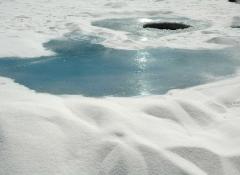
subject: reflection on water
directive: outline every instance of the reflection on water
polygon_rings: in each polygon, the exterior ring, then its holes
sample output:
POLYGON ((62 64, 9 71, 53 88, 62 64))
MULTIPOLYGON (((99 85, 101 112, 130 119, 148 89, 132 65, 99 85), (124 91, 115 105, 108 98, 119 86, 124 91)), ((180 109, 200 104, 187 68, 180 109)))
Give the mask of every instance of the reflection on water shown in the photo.
POLYGON ((94 44, 91 39, 84 38, 75 40, 71 39, 61 40, 52 40, 44 46, 58 53, 54 56, 22 60, 15 58, 0 59, 0 75, 12 78, 17 82, 37 91, 59 94, 80 94, 88 96, 131 96, 136 95, 159 94, 164 93, 170 89, 177 88, 184 88, 204 83, 210 81, 208 77, 219 77, 234 74, 240 65, 239 56, 233 49, 217 50, 185 50, 165 48, 138 50, 139 51, 123 50, 119 50, 105 47, 99 44, 94 44))
POLYGON ((137 52, 137 53, 135 57, 135 62, 139 69, 140 70, 144 71, 146 67, 147 63, 150 58, 150 54, 146 51, 140 51, 142 50, 138 51, 137 52))

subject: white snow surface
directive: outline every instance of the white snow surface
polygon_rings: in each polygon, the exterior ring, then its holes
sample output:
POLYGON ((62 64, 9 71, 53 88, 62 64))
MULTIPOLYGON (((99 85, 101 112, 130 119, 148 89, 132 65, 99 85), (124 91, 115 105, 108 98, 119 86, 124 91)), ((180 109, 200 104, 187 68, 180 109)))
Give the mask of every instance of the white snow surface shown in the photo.
MULTIPOLYGON (((36 92, 16 83, 11 79, 0 77, 0 175, 240 175, 240 78, 238 77, 210 84, 182 90, 173 90, 164 95, 159 96, 119 97, 92 98, 74 95, 70 96, 59 96, 36 92)), ((239 29, 229 27, 233 24, 238 24, 240 5, 235 3, 230 3, 226 0, 162 0, 157 1, 145 0, 118 1, 108 0, 87 1, 73 0, 0 0, 0 57, 18 57, 23 58, 43 56, 55 54, 45 49, 42 44, 54 38, 59 38, 68 33, 78 31, 87 35, 100 35, 106 37, 102 44, 108 47, 128 49, 137 49, 147 47, 157 47, 162 46, 193 49, 212 48, 218 48, 223 44, 229 45, 239 43, 236 39, 240 36, 239 29), (147 18, 153 15, 165 13, 205 21, 211 24, 207 29, 181 33, 162 37, 153 42, 149 41, 142 43, 129 40, 127 33, 92 26, 91 22, 100 19, 134 17, 143 16, 147 18)))
POLYGON ((117 97, 93 98, 78 96, 57 96, 35 92, 15 83, 11 80, 6 78, 0 78, 0 174, 5 175, 125 175, 214 175, 240 175, 240 169, 240 91, 240 78, 231 79, 212 84, 181 90, 174 90, 165 95, 159 96, 148 96, 124 98, 117 97))
MULTIPOLYGON (((240 37, 240 33, 238 29, 231 28, 232 24, 240 12, 240 5, 235 3, 231 3, 226 0, 134 0, 96 0, 98 1, 90 0, 85 1, 81 0, 0 0, 0 57, 12 57, 14 56, 23 58, 43 56, 54 54, 52 52, 43 48, 42 44, 54 38, 62 37, 65 33, 80 32, 87 35, 100 36, 105 38, 102 44, 108 47, 124 49, 139 49, 149 47, 169 47, 193 49, 215 48, 219 48, 223 47, 222 43, 206 42, 214 38, 240 37), (138 41, 132 39, 128 37, 127 32, 122 32, 94 26, 91 25, 91 22, 102 19, 121 18, 127 18, 142 17, 143 21, 154 16, 161 17, 169 17, 173 16, 189 18, 190 19, 203 21, 208 23, 209 27, 199 30, 182 32, 153 39, 144 38, 138 41)), ((226 45, 232 44, 227 42, 226 45)))

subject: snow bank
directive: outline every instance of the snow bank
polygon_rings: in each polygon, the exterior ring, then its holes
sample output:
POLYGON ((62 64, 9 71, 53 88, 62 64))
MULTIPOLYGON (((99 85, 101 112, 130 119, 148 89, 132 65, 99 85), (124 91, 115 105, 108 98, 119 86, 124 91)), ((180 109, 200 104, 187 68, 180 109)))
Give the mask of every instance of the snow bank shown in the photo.
POLYGON ((43 35, 39 35, 35 33, 29 32, 22 32, 21 35, 15 35, 13 34, 9 36, 10 35, 1 35, 0 33, 0 57, 9 57, 28 58, 44 56, 49 56, 54 54, 51 50, 47 50, 43 47, 42 43, 46 42, 52 37, 44 37, 43 35))
POLYGON ((231 37, 240 36, 239 30, 231 28, 232 23, 236 23, 236 18, 239 14, 240 8, 238 4, 232 3, 225 0, 204 1, 194 0, 182 0, 181 2, 177 0, 152 0, 148 1, 144 0, 133 0, 129 1, 121 0, 117 2, 112 0, 108 1, 104 0, 100 0, 96 1, 92 0, 85 1, 73 0, 52 0, 48 1, 44 0, 16 0, 12 1, 0 1, 0 57, 32 57, 42 55, 42 56, 51 55, 52 53, 43 49, 42 44, 52 38, 58 38, 66 34, 74 32, 79 32, 82 34, 104 37, 104 41, 102 42, 105 46, 124 49, 140 49, 148 47, 161 47, 159 46, 169 47, 195 49, 212 48, 222 48, 221 43, 206 42, 212 38, 223 37, 231 37), (128 37, 128 32, 122 32, 101 27, 93 26, 91 23, 98 20, 116 18, 143 18, 139 21, 145 21, 155 17, 160 18, 187 18, 191 20, 196 20, 206 22, 208 27, 197 30, 184 32, 157 37, 153 39, 144 38, 137 40, 128 37))
POLYGON ((171 174, 178 175, 187 174, 202 175, 206 174, 217 175, 236 175, 240 174, 239 166, 240 162, 240 121, 239 117, 240 109, 240 78, 233 79, 184 90, 174 90, 163 96, 154 96, 123 98, 110 97, 97 99, 78 96, 56 96, 34 92, 5 78, 0 78, 0 174, 23 175, 37 174, 42 175, 75 175, 79 174, 88 175, 134 175, 171 174))

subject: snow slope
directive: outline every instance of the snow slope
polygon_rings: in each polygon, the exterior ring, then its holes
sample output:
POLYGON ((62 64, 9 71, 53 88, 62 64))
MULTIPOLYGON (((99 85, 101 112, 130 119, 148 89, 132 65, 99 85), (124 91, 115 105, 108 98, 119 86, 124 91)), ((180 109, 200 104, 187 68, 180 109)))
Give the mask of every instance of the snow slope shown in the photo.
POLYGON ((11 79, 0 78, 0 174, 11 175, 80 175, 138 175, 169 174, 180 175, 184 174, 199 175, 240 175, 240 133, 240 121, 239 117, 240 109, 240 79, 237 78, 216 83, 184 90, 174 90, 163 96, 154 96, 123 98, 91 98, 79 96, 56 96, 37 93, 13 82, 11 79))

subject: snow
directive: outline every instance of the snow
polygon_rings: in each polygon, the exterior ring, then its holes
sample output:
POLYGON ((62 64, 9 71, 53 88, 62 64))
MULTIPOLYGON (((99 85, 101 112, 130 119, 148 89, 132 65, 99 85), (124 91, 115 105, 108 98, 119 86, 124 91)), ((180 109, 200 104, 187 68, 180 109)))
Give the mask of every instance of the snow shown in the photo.
MULTIPOLYGON (((124 175, 151 175, 155 174, 168 175, 181 175, 185 174, 198 175, 240 175, 240 118, 240 78, 238 77, 202 86, 181 90, 173 90, 164 95, 156 96, 90 98, 77 95, 67 96, 59 96, 36 92, 16 83, 11 79, 0 77, 0 174, 7 175, 124 175)), ((68 33, 77 31, 86 34, 105 36, 104 45, 108 47, 131 49, 163 46, 194 49, 216 48, 235 43, 234 38, 240 36, 239 30, 230 27, 239 14, 240 5, 221 0, 169 0, 155 1, 151 0, 113 1, 100 0, 96 1, 62 0, 0 0, 0 57, 16 57, 25 58, 52 55, 51 51, 45 49, 42 44, 53 38, 59 38, 68 33), (208 22, 210 26, 204 29, 164 36, 151 42, 147 40, 143 43, 138 41, 130 41, 126 33, 92 26, 91 22, 102 19, 132 17, 143 16, 143 21, 154 15, 165 15, 184 16, 184 17, 208 22), (222 38, 228 38, 227 42, 222 38)))
POLYGON ((122 98, 113 97, 99 98, 92 98, 73 95, 69 96, 57 96, 35 92, 15 83, 11 80, 6 78, 0 78, 0 141, 1 145, 0 154, 0 174, 22 175, 35 174, 57 175, 82 174, 107 174, 111 175, 130 174, 142 175, 153 174, 217 174, 235 175, 240 174, 239 168, 240 154, 240 135, 240 121, 239 117, 240 107, 240 79, 236 78, 183 90, 174 90, 165 95, 159 96, 149 96, 122 98))
POLYGON ((101 0, 95 1, 91 0, 87 1, 69 0, 35 0, 37 1, 27 0, 24 1, 18 0, 12 1, 1 1, 0 8, 0 46, 4 49, 0 49, 0 57, 25 57, 25 58, 51 55, 51 52, 43 48, 42 44, 53 38, 58 38, 73 32, 79 32, 83 34, 95 36, 100 36, 104 38, 103 44, 108 47, 124 49, 140 49, 148 47, 169 47, 193 49, 222 48, 222 44, 206 42, 212 38, 221 37, 235 37, 240 36, 239 30, 231 28, 232 23, 235 23, 240 10, 240 5, 221 0, 208 1, 190 0, 183 0, 180 2, 176 0, 164 0, 160 1, 148 0, 140 0, 124 1, 126 0, 112 1, 101 0), (98 20, 116 18, 135 18, 133 17, 142 18, 140 21, 145 21, 152 17, 167 17, 188 18, 192 20, 199 20, 207 23, 208 27, 201 29, 173 34, 149 40, 135 40, 128 37, 127 32, 121 32, 100 27, 92 26, 91 23, 98 20))

